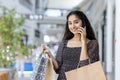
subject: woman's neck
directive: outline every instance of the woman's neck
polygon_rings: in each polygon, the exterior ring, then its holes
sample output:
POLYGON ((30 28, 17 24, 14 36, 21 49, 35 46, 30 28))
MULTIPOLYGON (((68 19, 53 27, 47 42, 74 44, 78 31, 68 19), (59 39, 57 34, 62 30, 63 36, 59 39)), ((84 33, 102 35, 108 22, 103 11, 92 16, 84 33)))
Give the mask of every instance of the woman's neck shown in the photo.
POLYGON ((74 35, 74 37, 72 39, 72 40, 79 41, 81 40, 81 38, 80 34, 78 34, 74 35))

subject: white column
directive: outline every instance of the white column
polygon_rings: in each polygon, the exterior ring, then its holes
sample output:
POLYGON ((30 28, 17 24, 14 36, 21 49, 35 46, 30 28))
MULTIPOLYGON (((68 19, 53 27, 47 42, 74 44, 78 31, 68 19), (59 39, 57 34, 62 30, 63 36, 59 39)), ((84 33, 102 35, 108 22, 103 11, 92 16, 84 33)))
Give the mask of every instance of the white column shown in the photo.
POLYGON ((99 22, 98 29, 98 35, 99 47, 99 52, 101 63, 102 61, 102 28, 100 27, 102 27, 99 22))
POLYGON ((34 15, 35 11, 35 7, 36 3, 35 5, 36 1, 37 0, 31 0, 32 2, 32 11, 34 15))
POLYGON ((116 18, 115 22, 116 20, 115 25, 115 40, 116 38, 115 47, 115 80, 120 80, 120 3, 119 5, 120 1, 120 0, 115 0, 115 4, 116 12, 115 11, 116 15, 115 13, 115 20, 116 18))
POLYGON ((107 21, 106 34, 106 71, 107 73, 111 73, 112 71, 112 58, 113 50, 112 45, 113 47, 112 41, 112 37, 113 33, 112 28, 113 30, 113 2, 112 1, 114 0, 107 0, 107 21))

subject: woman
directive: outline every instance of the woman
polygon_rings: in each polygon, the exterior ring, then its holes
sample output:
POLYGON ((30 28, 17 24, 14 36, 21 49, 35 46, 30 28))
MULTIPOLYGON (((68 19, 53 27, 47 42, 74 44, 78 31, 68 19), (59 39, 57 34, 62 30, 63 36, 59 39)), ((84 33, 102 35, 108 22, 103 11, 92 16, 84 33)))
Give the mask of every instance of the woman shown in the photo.
POLYGON ((99 48, 98 43, 96 39, 90 23, 86 16, 83 12, 79 11, 71 11, 67 16, 66 28, 65 31, 64 35, 63 40, 60 45, 58 49, 57 56, 56 54, 56 59, 52 56, 49 50, 47 50, 45 46, 41 46, 42 51, 43 51, 49 55, 52 59, 55 70, 59 75, 57 80, 66 80, 65 72, 68 71, 72 70, 76 68, 79 62, 80 66, 79 67, 85 66, 85 65, 89 64, 89 59, 91 63, 99 60, 99 48))

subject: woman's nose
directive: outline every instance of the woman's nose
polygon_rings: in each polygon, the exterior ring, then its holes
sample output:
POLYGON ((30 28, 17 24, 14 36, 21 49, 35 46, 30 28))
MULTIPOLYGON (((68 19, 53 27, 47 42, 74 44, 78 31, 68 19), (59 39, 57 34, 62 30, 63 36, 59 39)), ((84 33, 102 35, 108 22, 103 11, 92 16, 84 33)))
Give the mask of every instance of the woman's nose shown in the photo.
POLYGON ((75 28, 75 24, 73 22, 72 27, 75 28))

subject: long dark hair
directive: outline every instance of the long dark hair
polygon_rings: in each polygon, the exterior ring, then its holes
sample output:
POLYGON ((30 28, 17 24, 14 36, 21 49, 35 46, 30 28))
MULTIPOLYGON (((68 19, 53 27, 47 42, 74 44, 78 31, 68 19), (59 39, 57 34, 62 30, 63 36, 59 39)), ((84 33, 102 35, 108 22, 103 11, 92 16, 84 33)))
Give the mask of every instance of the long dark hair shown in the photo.
POLYGON ((81 20, 82 20, 82 23, 83 27, 86 26, 86 30, 87 36, 86 37, 91 40, 97 39, 95 37, 95 36, 94 32, 90 23, 88 19, 85 14, 81 11, 71 11, 67 16, 66 27, 65 28, 65 32, 62 40, 65 41, 63 40, 68 40, 73 38, 74 34, 71 32, 70 31, 68 27, 68 19, 71 15, 75 15, 76 16, 81 20))

